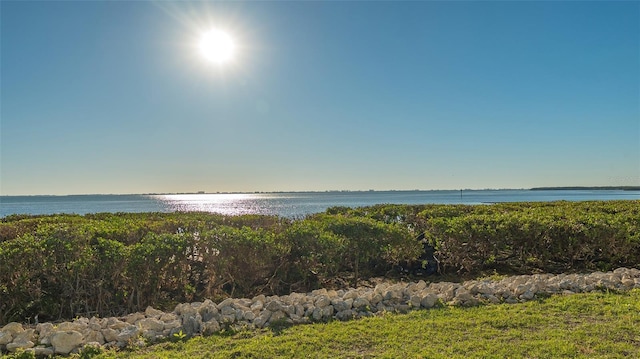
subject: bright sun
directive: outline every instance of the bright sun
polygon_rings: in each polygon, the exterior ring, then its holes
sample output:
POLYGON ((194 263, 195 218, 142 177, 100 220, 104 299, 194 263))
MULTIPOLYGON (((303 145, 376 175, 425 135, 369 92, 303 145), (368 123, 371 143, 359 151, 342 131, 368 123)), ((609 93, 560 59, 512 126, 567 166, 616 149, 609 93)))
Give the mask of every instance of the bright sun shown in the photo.
POLYGON ((228 62, 234 58, 236 47, 235 43, 230 35, 223 31, 216 29, 212 29, 202 34, 199 43, 199 48, 202 55, 208 60, 217 64, 223 64, 228 62))

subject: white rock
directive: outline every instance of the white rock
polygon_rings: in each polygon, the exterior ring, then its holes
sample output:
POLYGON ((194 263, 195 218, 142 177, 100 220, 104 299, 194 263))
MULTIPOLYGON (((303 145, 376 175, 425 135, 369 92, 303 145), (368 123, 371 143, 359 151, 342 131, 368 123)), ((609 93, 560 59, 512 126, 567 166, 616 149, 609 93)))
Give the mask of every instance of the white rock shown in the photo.
POLYGON ((137 313, 133 313, 126 316, 124 321, 127 323, 131 324, 135 324, 138 321, 145 318, 145 314, 138 312, 137 313))
POLYGON ((325 295, 320 295, 315 301, 315 306, 319 308, 323 308, 331 304, 331 301, 329 297, 325 295))
POLYGON ((14 339, 13 342, 19 341, 24 342, 30 341, 35 342, 36 342, 37 336, 35 333, 35 329, 28 328, 30 329, 26 329, 23 331, 14 335, 14 339))
POLYGON ((342 300, 336 300, 331 302, 336 311, 339 312, 347 310, 351 308, 351 305, 348 305, 346 301, 342 300))
POLYGON ((150 330, 158 332, 163 332, 165 323, 157 319, 151 318, 146 318, 138 321, 136 324, 140 329, 144 331, 146 330, 150 330))
POLYGON ((376 293, 371 296, 370 303, 373 305, 375 305, 382 301, 384 299, 382 295, 378 293, 376 293))
POLYGON ((75 321, 77 322, 63 322, 58 324, 55 329, 58 331, 76 331, 80 332, 88 328, 88 322, 87 324, 80 322, 75 321))
POLYGON ((312 316, 311 316, 313 320, 318 321, 320 321, 322 318, 323 313, 321 308, 317 308, 317 306, 313 311, 312 316))
POLYGON ((83 337, 81 333, 76 331, 55 331, 51 337, 51 343, 54 349, 54 352, 58 354, 68 354, 75 349, 84 343, 83 337))
POLYGON ((231 306, 224 306, 226 307, 222 307, 220 311, 221 315, 226 316, 230 315, 234 315, 235 317, 236 309, 231 306))
POLYGON ((246 311, 248 312, 244 312, 243 316, 243 320, 244 319, 248 321, 252 321, 256 318, 256 314, 255 313, 251 311, 246 311))
POLYGON ((198 311, 188 303, 177 304, 174 310, 174 313, 179 316, 183 316, 194 315, 198 311))
POLYGON ((13 337, 12 333, 8 332, 0 331, 0 345, 5 345, 10 343, 13 341, 13 337))
POLYGON ((166 323, 166 322, 170 322, 174 321, 178 319, 178 316, 172 313, 164 313, 164 314, 160 316, 159 320, 160 320, 166 323))
POLYGON ((0 331, 14 335, 20 333, 24 331, 22 324, 15 322, 11 322, 7 324, 0 330, 0 331))
POLYGON ((272 312, 267 310, 263 310, 254 320, 253 323, 257 328, 261 328, 265 326, 265 325, 269 320, 272 314, 272 312))
POLYGON ((389 284, 384 282, 376 285, 374 289, 374 293, 379 294, 384 294, 389 286, 389 284))
POLYGON ((264 303, 266 300, 266 296, 263 294, 259 294, 261 295, 256 296, 250 300, 252 301, 250 302, 254 303, 258 301, 260 301, 264 303))
POLYGON ((269 323, 272 323, 280 321, 286 318, 287 318, 287 316, 285 312, 281 311, 275 311, 277 312, 273 312, 271 316, 270 315, 269 323))
POLYGON ((175 320, 167 322, 164 323, 164 329, 172 329, 180 327, 182 324, 180 320, 178 319, 175 320))
POLYGON ((132 325, 124 329, 117 335, 116 340, 121 343, 126 343, 139 334, 139 329, 136 325, 132 325))
POLYGON ((278 300, 272 300, 266 304, 264 308, 269 311, 274 312, 282 310, 282 303, 278 300))
POLYGON ((14 352, 19 349, 26 349, 31 348, 35 346, 34 342, 24 339, 17 339, 12 342, 6 345, 6 349, 11 352, 14 352))
POLYGON ((308 317, 312 317, 312 315, 316 308, 315 306, 311 305, 310 307, 309 305, 305 311, 305 312, 304 316, 308 317))
MULTIPOLYGON (((185 333, 189 336, 199 333, 201 331, 202 319, 199 313, 196 312, 195 315, 183 316, 182 327, 185 333)), ((222 317, 226 318, 230 318, 229 323, 233 323, 235 320, 235 312, 231 315, 222 317)))
POLYGON ((421 304, 421 300, 422 300, 421 296, 417 295, 412 295, 409 302, 413 308, 420 308, 421 304))
POLYGON ((488 301, 493 304, 497 304, 500 303, 500 300, 495 296, 491 294, 483 294, 482 296, 488 301))
POLYGON ((221 328, 219 324, 216 320, 211 320, 202 324, 202 333, 206 335, 210 335, 219 331, 220 331, 221 328))
POLYGON ((251 311, 247 308, 243 309, 244 308, 239 308, 235 310, 235 313, 236 321, 240 321, 244 320, 244 317, 245 311, 249 312, 251 311))
POLYGON ((109 318, 107 321, 107 328, 113 329, 116 330, 121 330, 130 326, 131 325, 127 323, 119 320, 120 319, 114 318, 109 318))
POLYGON ((327 293, 327 289, 322 288, 322 289, 313 290, 311 293, 312 296, 317 296, 326 295, 327 293))
POLYGON ((527 283, 523 284, 521 284, 517 286, 514 290, 515 297, 516 296, 520 296, 526 292, 532 291, 531 290, 531 285, 527 283))
POLYGON ((201 302, 193 302, 189 305, 197 312, 199 312, 203 305, 203 303, 201 302))
POLYGON ((215 303, 208 299, 203 302, 202 306, 198 309, 198 313, 200 314, 203 319, 203 321, 209 321, 209 320, 214 318, 218 315, 219 311, 215 303))
POLYGON ((82 333, 84 337, 86 343, 97 343, 101 345, 105 343, 104 337, 101 331, 97 331, 89 329, 82 333))
POLYGON ((627 289, 631 289, 635 286, 635 282, 634 279, 630 278, 625 278, 621 280, 621 284, 627 289))
POLYGON ((489 293, 487 294, 492 294, 497 297, 505 299, 510 297, 511 295, 511 291, 505 286, 501 284, 497 284, 494 289, 493 293, 489 293))
POLYGON ((359 296, 357 291, 355 290, 349 290, 344 294, 342 298, 345 300, 348 299, 353 299, 355 300, 359 296))
POLYGON ((432 293, 428 293, 422 297, 420 304, 422 308, 432 308, 436 304, 438 300, 438 296, 432 293))
POLYGON ((354 299, 353 304, 353 308, 357 309, 361 309, 366 307, 370 307, 370 302, 367 300, 361 297, 359 298, 354 299))
POLYGON ((54 352, 53 348, 49 347, 35 347, 34 349, 33 347, 34 353, 37 357, 46 357, 53 356, 54 354, 54 352))
POLYGON ((321 309, 322 310, 322 314, 321 314, 323 319, 329 319, 333 316, 334 312, 334 310, 333 306, 329 305, 321 309))
POLYGON ((336 318, 339 320, 343 321, 350 320, 354 318, 354 316, 353 312, 349 309, 341 311, 340 311, 336 313, 336 318))
POLYGON ((264 307, 264 302, 260 300, 256 300, 250 307, 251 310, 255 312, 257 312, 261 311, 264 307))
POLYGON ((397 302, 402 300, 404 296, 401 290, 389 290, 383 295, 384 300, 388 301, 397 302))
POLYGON ((109 328, 104 328, 106 329, 102 329, 101 332, 106 342, 112 342, 117 341, 117 336, 119 333, 119 332, 113 329, 109 328))
POLYGON ((227 298, 221 302, 217 305, 217 308, 220 310, 225 307, 233 305, 235 300, 234 298, 227 298))
POLYGON ((480 282, 478 282, 473 285, 469 287, 468 286, 469 291, 473 294, 479 294, 477 293, 484 294, 489 294, 493 292, 493 290, 488 283, 480 282))
POLYGON ((107 319, 103 318, 99 318, 94 316, 89 321, 89 327, 95 330, 100 330, 98 329, 106 328, 107 319), (101 328, 94 329, 96 325, 100 327, 101 328))
POLYGON ((295 306, 293 305, 284 305, 282 309, 289 317, 291 314, 295 314, 296 310, 295 306))
POLYGON ((529 290, 520 295, 519 298, 526 301, 531 300, 535 297, 535 293, 534 292, 529 290))
POLYGON ((154 308, 150 306, 148 306, 145 311, 145 316, 149 318, 159 319, 164 313, 164 312, 154 308))
POLYGON ((438 298, 442 300, 444 302, 448 302, 454 299, 455 295, 455 290, 452 288, 449 289, 444 291, 437 294, 438 298))
POLYGON ((456 290, 456 295, 453 299, 450 304, 454 305, 473 306, 478 304, 478 300, 470 293, 466 291, 462 291, 458 290, 457 292, 456 290))

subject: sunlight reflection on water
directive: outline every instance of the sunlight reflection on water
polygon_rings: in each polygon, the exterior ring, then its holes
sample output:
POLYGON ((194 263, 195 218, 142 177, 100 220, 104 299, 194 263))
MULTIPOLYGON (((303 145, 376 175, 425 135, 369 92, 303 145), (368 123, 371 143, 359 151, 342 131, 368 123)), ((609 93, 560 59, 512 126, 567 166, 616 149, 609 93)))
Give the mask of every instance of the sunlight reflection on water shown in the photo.
POLYGON ((180 194, 154 195, 153 198, 161 203, 165 211, 194 211, 215 212, 227 215, 258 214, 267 215, 277 215, 287 217, 299 217, 313 213, 324 212, 328 207, 337 206, 355 207, 389 203, 404 204, 422 204, 431 203, 454 204, 474 204, 523 201, 592 200, 621 199, 640 199, 639 191, 540 191, 518 190, 480 190, 454 191, 399 191, 377 192, 320 192, 264 193, 210 194, 180 194))
POLYGON ((152 196, 163 203, 167 210, 172 211, 191 211, 214 212, 227 215, 258 214, 270 215, 277 214, 292 216, 297 211, 296 206, 291 206, 289 196, 268 194, 172 194, 170 195, 157 195, 152 196), (291 212, 284 214, 283 210, 287 206, 291 212))

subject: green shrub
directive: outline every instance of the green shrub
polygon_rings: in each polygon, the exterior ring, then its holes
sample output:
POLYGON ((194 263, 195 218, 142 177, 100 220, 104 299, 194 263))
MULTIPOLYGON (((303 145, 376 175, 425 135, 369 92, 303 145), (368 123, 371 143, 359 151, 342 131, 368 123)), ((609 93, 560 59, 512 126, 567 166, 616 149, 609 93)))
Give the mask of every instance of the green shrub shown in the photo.
POLYGON ((554 272, 570 270, 605 270, 623 266, 637 266, 640 261, 640 201, 592 201, 588 202, 513 203, 474 206, 458 205, 380 205, 357 208, 334 207, 322 213, 295 220, 260 215, 234 216, 195 212, 161 213, 102 213, 86 215, 10 216, 0 219, 0 325, 12 321, 26 322, 38 314, 41 321, 92 315, 109 316, 144 309, 148 304, 165 310, 177 302, 259 294, 281 294, 315 289, 346 273, 355 279, 383 275, 397 263, 414 260, 420 256, 423 247, 415 238, 421 233, 434 248, 442 269, 468 273, 485 271, 554 272))

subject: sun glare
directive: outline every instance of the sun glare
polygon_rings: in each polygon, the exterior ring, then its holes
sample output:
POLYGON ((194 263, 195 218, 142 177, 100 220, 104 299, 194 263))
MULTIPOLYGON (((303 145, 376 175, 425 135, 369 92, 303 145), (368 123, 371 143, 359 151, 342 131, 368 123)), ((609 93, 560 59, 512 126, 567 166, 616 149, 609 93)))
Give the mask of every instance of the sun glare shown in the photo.
POLYGON ((236 47, 234 40, 228 33, 217 29, 212 29, 202 34, 200 39, 199 46, 200 51, 204 58, 216 64, 223 64, 229 62, 234 58, 236 47))

